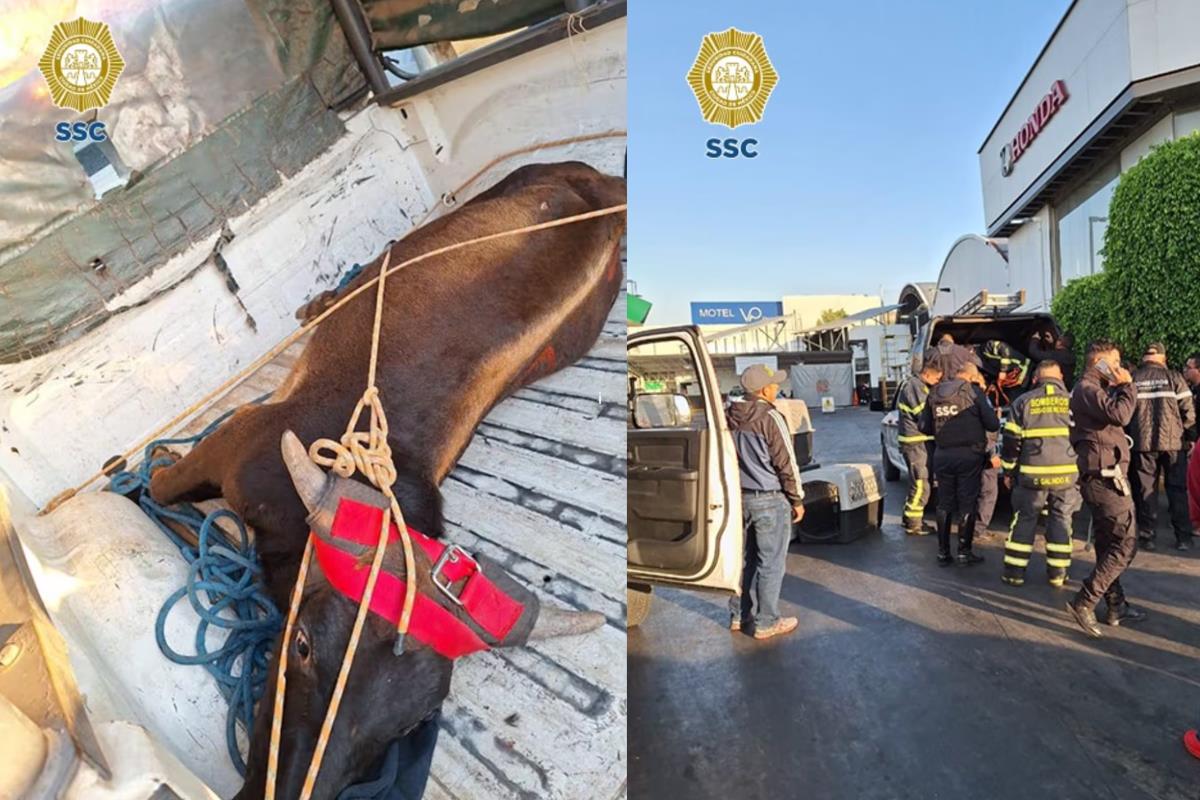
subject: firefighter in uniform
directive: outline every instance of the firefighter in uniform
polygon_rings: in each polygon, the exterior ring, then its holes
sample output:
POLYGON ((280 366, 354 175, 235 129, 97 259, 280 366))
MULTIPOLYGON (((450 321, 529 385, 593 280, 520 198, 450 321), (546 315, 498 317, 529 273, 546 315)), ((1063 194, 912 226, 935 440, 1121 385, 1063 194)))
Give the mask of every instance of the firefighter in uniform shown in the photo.
POLYGON ((1092 512, 1092 524, 1095 541, 1096 563, 1077 595, 1067 604, 1068 612, 1090 638, 1100 638, 1102 633, 1094 610, 1103 597, 1107 605, 1106 623, 1113 625, 1144 620, 1147 614, 1128 605, 1119 579, 1136 553, 1136 527, 1132 494, 1126 474, 1130 459, 1129 449, 1124 429, 1132 417, 1137 403, 1137 390, 1128 371, 1121 366, 1119 349, 1111 341, 1099 340, 1089 344, 1085 370, 1073 389, 1069 405, 1072 421, 1070 441, 1075 450, 1082 496, 1092 512))
POLYGON ((957 560, 960 565, 972 565, 984 559, 972 551, 980 477, 984 462, 991 457, 987 451, 988 433, 999 430, 999 421, 981 386, 983 379, 965 350, 960 347, 953 362, 954 372, 931 390, 919 422, 921 432, 934 437, 934 466, 939 492, 937 523, 939 565, 945 566, 955 562, 950 553, 950 528, 957 522, 959 535, 957 560))
POLYGON ((901 452, 908 467, 909 487, 903 513, 903 522, 906 533, 910 535, 925 535, 930 532, 924 527, 923 519, 925 507, 931 496, 930 472, 933 450, 933 437, 919 431, 919 418, 925 406, 930 389, 940 381, 943 375, 938 352, 934 350, 925 357, 920 373, 909 377, 899 390, 897 400, 899 419, 898 439, 901 452))
POLYGON ((1157 484, 1158 475, 1163 473, 1169 510, 1178 550, 1190 550, 1192 534, 1187 505, 1186 480, 1187 460, 1186 441, 1197 420, 1192 393, 1182 375, 1166 366, 1166 349, 1160 342, 1146 347, 1141 365, 1131 375, 1137 390, 1137 404, 1128 429, 1132 440, 1131 481, 1134 490, 1139 546, 1147 550, 1155 550, 1158 509, 1157 484))
POLYGON ((1034 375, 1035 386, 1012 402, 1004 428, 1002 465, 1013 486, 1011 498, 1013 513, 1009 536, 1005 544, 1003 582, 1015 586, 1022 586, 1032 552, 1036 526, 1043 508, 1047 509, 1045 536, 1047 575, 1051 585, 1061 588, 1065 583, 1072 553, 1071 522, 1081 502, 1077 487, 1078 468, 1075 453, 1070 444, 1070 423, 1069 396, 1060 364, 1047 359, 1038 365, 1034 375))

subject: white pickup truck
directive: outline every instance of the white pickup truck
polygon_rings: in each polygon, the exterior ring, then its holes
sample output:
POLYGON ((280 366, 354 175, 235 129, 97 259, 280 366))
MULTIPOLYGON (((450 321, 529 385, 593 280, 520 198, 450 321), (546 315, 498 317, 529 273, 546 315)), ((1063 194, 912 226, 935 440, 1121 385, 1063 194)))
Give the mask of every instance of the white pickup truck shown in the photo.
MULTIPOLYGON (((926 348, 932 347, 944 335, 949 334, 957 344, 973 346, 992 340, 1003 341, 1020 353, 1026 353, 1029 340, 1037 332, 1050 331, 1057 335, 1060 331, 1053 317, 1049 313, 990 312, 934 317, 924 327, 914 343, 913 362, 919 363, 926 348)), ((880 436, 882 473, 887 481, 898 481, 907 471, 907 467, 899 447, 898 438, 899 412, 895 406, 895 394, 890 409, 882 419, 880 436)), ((1003 421, 1008 406, 1002 405, 998 410, 1003 421)))

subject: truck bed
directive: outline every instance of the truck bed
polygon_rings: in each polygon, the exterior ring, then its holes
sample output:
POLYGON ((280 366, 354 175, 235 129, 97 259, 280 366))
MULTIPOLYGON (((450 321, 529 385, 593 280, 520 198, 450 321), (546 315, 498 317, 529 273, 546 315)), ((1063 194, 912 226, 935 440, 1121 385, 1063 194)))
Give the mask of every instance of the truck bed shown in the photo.
MULTIPOLYGON (((623 794, 626 707, 625 640, 625 296, 622 292, 591 352, 577 363, 519 391, 492 410, 443 486, 448 534, 457 545, 491 557, 536 591, 544 604, 603 612, 608 623, 596 633, 472 656, 456 665, 450 697, 443 708, 442 728, 426 798, 613 798, 623 794)), ((192 435, 229 410, 276 390, 302 351, 307 338, 299 340, 186 425, 181 433, 192 435)))

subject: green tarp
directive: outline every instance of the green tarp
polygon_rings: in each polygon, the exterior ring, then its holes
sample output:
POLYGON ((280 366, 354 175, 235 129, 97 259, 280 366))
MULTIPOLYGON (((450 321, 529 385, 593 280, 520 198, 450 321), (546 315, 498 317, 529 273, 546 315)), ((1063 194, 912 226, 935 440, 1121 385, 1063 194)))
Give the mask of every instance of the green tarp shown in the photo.
POLYGON ((218 231, 226 218, 238 215, 333 144, 345 130, 333 106, 354 95, 364 82, 327 0, 193 0, 189 2, 147 3, 141 11, 113 18, 113 34, 128 65, 111 102, 96 115, 106 123, 118 154, 133 171, 128 184, 96 200, 70 144, 53 141, 53 120, 72 116, 40 100, 35 90, 43 79, 34 69, 0 94, 0 261, 0 363, 23 360, 55 348, 121 311, 114 299, 178 253, 218 231), (179 77, 164 83, 160 74, 170 66, 179 77))
POLYGON ((565 12, 565 4, 560 0, 364 0, 361 4, 367 16, 375 48, 379 50, 398 49, 434 42, 468 39, 498 34, 528 26, 565 12))

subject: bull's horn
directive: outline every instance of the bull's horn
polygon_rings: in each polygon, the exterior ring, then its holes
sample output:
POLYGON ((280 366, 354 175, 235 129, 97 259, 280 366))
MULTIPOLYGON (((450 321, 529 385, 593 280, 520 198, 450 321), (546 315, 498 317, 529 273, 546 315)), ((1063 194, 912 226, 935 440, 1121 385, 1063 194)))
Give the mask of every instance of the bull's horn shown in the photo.
POLYGON ((593 611, 569 611, 542 605, 534 626, 529 635, 529 640, 541 640, 564 636, 583 634, 600 628, 605 622, 604 615, 593 611))
POLYGON ((284 462, 296 490, 307 510, 311 513, 318 507, 326 486, 326 475, 322 469, 312 461, 300 440, 291 430, 285 430, 281 439, 281 451, 284 462))

